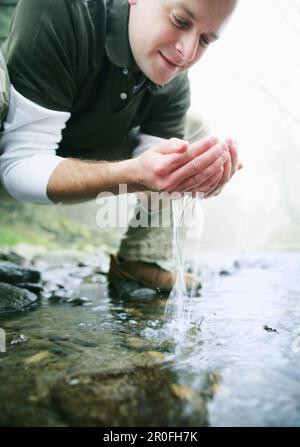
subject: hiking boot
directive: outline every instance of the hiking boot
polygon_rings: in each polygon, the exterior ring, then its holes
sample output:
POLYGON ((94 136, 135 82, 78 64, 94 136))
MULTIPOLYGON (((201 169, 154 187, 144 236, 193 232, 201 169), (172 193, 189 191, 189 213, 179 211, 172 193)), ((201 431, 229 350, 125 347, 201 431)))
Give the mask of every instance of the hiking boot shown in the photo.
MULTIPOLYGON (((121 260, 116 253, 110 255, 111 262, 110 263, 110 268, 108 274, 109 281, 124 280, 128 280, 135 281, 146 287, 153 288, 157 288, 163 291, 171 292, 176 280, 176 272, 169 271, 164 269, 157 264, 141 261, 121 260)), ((187 273, 184 276, 187 289, 191 290, 192 288, 199 289, 201 288, 201 284, 198 278, 194 275, 187 273)))

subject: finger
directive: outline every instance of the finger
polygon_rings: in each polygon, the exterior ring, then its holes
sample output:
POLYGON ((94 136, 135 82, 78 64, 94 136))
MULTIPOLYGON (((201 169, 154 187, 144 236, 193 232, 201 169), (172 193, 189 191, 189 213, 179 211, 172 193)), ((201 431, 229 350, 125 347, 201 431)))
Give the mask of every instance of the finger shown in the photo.
POLYGON ((161 143, 154 148, 154 151, 164 154, 169 154, 180 153, 184 152, 188 149, 189 145, 190 144, 186 141, 176 138, 172 138, 170 139, 165 141, 161 143))
MULTIPOLYGON (((191 161, 195 158, 208 150, 218 143, 218 139, 215 137, 205 137, 190 146, 188 150, 182 151, 178 151, 181 153, 174 153, 164 160, 163 159, 162 165, 159 169, 159 175, 163 177, 170 174, 177 169, 191 161)), ((167 152, 164 148, 163 151, 160 148, 159 152, 166 154, 171 154, 171 151, 167 152)), ((174 140, 174 145, 178 144, 178 139, 174 138, 168 141, 174 140)))
MULTIPOLYGON (((214 184, 209 180, 212 178, 209 178, 206 186, 206 183, 201 185, 201 187, 205 186, 204 187, 203 191, 209 193, 215 189, 223 188, 228 181, 229 183, 229 181, 231 177, 231 157, 229 156, 225 162, 222 169, 222 173, 220 177, 217 173, 218 181, 218 183, 214 184), (208 184, 208 188, 206 187, 208 184)), ((229 149, 228 152, 229 154, 229 149)))
POLYGON ((198 176, 193 183, 192 178, 190 184, 189 182, 189 186, 193 186, 196 184, 201 182, 212 175, 215 171, 219 169, 224 163, 228 158, 226 151, 224 151, 224 144, 219 143, 212 148, 201 155, 200 155, 175 171, 169 176, 168 182, 170 185, 170 187, 177 185, 183 181, 193 177, 198 176))
POLYGON ((230 180, 231 176, 231 158, 229 154, 229 148, 228 150, 228 157, 223 166, 221 179, 220 177, 219 182, 219 184, 215 186, 219 187, 222 187, 230 180))
POLYGON ((212 147, 219 143, 219 139, 213 136, 209 136, 201 139, 191 144, 189 150, 188 155, 190 155, 190 160, 202 154, 208 150, 212 147))
POLYGON ((237 145, 233 139, 232 138, 228 138, 227 137, 226 142, 228 146, 231 157, 231 177, 233 176, 237 169, 238 159, 238 152, 237 145))
MULTIPOLYGON (((218 196, 221 192, 230 179, 231 179, 232 175, 230 176, 229 180, 225 181, 225 175, 223 174, 222 178, 219 183, 215 188, 210 191, 207 191, 207 193, 205 195, 206 198, 213 196, 218 196)), ((243 165, 243 164, 239 162, 237 168, 237 170, 242 169, 243 165)), ((226 162, 224 165, 224 173, 225 171, 226 162)))
POLYGON ((189 155, 188 154, 188 150, 184 152, 178 153, 168 154, 168 157, 164 157, 162 161, 162 163, 159 170, 159 175, 162 177, 166 176, 170 174, 174 171, 176 170, 187 163, 190 159, 189 155))
POLYGON ((207 181, 210 177, 218 172, 218 174, 221 168, 223 173, 223 166, 225 161, 225 157, 227 157, 227 155, 223 153, 212 163, 204 169, 198 174, 192 176, 177 184, 173 187, 173 191, 183 191, 191 189, 200 185, 207 181))
POLYGON ((222 179, 224 184, 228 182, 229 182, 230 179, 232 175, 232 169, 231 158, 229 158, 224 164, 224 170, 223 179, 222 179))
POLYGON ((202 192, 204 193, 217 188, 223 175, 223 171, 222 167, 221 169, 211 176, 211 177, 201 184, 198 185, 189 190, 185 191, 188 192, 202 192))

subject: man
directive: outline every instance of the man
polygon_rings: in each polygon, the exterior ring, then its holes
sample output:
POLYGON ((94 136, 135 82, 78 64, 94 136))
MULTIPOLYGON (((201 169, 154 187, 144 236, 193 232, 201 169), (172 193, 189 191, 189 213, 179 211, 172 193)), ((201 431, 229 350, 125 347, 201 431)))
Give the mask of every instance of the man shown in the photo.
MULTIPOLYGON (((95 198, 102 191, 118 192, 119 184, 127 184, 129 192, 146 191, 183 192, 187 190, 204 192, 208 197, 218 192, 240 167, 234 142, 229 138, 224 144, 212 137, 201 138, 206 131, 185 119, 190 103, 187 70, 199 60, 209 46, 219 35, 236 5, 235 0, 21 0, 16 10, 9 36, 2 48, 11 80, 10 106, 0 142, 0 174, 2 182, 11 195, 17 199, 50 204, 95 198)), ((134 228, 130 226, 116 255, 111 255, 110 278, 134 279, 147 286, 170 290, 174 284, 175 274, 161 267, 160 262, 171 257, 171 228, 134 228)), ((195 283, 195 278, 186 275, 186 282, 189 287, 195 283)))

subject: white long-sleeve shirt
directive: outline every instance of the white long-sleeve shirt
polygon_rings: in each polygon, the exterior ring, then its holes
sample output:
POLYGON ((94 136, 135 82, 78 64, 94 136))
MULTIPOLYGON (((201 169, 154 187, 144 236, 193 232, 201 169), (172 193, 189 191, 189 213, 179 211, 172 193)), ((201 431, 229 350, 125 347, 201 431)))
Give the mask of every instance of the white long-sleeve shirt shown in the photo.
MULTIPOLYGON (((62 132, 71 115, 70 113, 55 111, 42 107, 23 96, 11 85, 10 90, 10 105, 3 131, 0 135, 0 180, 10 195, 19 200, 43 204, 57 204, 49 199, 47 195, 47 188, 50 177, 55 169, 65 158, 55 154, 62 137, 62 132)), ((149 148, 165 140, 151 135, 139 133, 139 143, 131 156, 136 157, 149 148)))

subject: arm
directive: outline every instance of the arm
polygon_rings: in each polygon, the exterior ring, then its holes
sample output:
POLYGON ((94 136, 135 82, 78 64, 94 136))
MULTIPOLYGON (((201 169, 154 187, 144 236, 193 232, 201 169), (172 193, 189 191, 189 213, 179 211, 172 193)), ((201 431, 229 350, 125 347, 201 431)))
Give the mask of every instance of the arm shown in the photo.
POLYGON ((52 201, 71 200, 78 200, 95 198, 99 192, 107 192, 118 193, 119 184, 126 184, 128 192, 145 191, 184 192, 183 188, 178 186, 183 178, 191 178, 195 182, 194 178, 201 174, 204 183, 216 172, 221 169, 227 157, 223 146, 213 137, 208 137, 201 140, 191 148, 186 141, 175 138, 163 141, 134 159, 112 163, 106 162, 91 162, 72 159, 68 159, 61 163, 54 171, 49 181, 48 188, 48 195, 52 201))
MULTIPOLYGON (((52 204, 63 201, 75 201, 95 198, 99 192, 106 191, 117 193, 120 183, 126 183, 130 192, 145 190, 169 191, 173 190, 184 191, 177 186, 183 178, 195 176, 200 170, 204 181, 219 164, 223 163, 221 159, 222 151, 214 137, 205 138, 189 147, 187 143, 179 139, 173 138, 169 140, 157 139, 155 146, 133 159, 113 163, 84 161, 73 159, 66 159, 56 156, 55 151, 60 140, 62 131, 70 114, 66 112, 59 112, 47 109, 22 96, 11 85, 11 99, 9 111, 0 143, 0 174, 2 182, 10 194, 17 199, 39 203, 52 204)), ((152 139, 152 144, 156 141, 152 139)))

